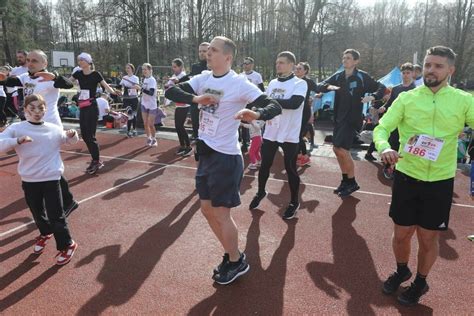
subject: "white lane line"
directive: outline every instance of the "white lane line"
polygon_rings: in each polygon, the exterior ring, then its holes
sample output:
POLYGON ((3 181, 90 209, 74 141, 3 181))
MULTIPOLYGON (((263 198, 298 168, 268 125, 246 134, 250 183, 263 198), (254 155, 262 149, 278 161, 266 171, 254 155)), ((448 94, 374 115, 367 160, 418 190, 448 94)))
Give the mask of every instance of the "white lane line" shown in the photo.
MULTIPOLYGON (((149 164, 154 165, 161 165, 169 167, 173 167, 194 170, 198 169, 196 167, 192 167, 173 164, 160 163, 140 160, 109 156, 100 156, 112 160, 118 160, 149 164)), ((378 196, 385 197, 390 197, 391 199, 391 194, 387 194, 367 191, 358 190, 357 193, 362 193, 362 194, 378 196)), ((335 187, 302 182, 304 184, 309 186, 327 189, 333 190, 337 188, 335 187)), ((474 208, 474 205, 470 205, 454 203, 451 205, 456 206, 470 208, 474 208)), ((72 151, 63 151, 61 152, 82 155, 89 156, 90 154, 83 153, 79 153, 72 151)), ((271 180, 279 182, 283 182, 287 183, 289 181, 280 179, 268 178, 271 180)), ((257 178, 257 176, 244 174, 244 177, 257 178)))
MULTIPOLYGON (((77 202, 80 204, 88 201, 102 195, 114 190, 118 188, 145 177, 157 172, 167 167, 165 166, 162 167, 157 169, 141 175, 131 179, 125 182, 118 185, 112 187, 108 189, 86 198, 77 202)), ((1 233, 0 232, 0 237, 2 237, 28 226, 34 223, 33 219, 32 221, 26 223, 11 229, 5 232, 1 233)))
MULTIPOLYGON (((140 160, 101 155, 101 157, 106 158, 112 160, 120 160, 124 161, 142 163, 154 165, 162 165, 163 167, 143 175, 137 178, 132 179, 121 184, 106 190, 95 195, 78 202, 79 204, 106 193, 111 191, 117 188, 132 182, 143 177, 163 169, 167 167, 173 167, 194 170, 198 169, 196 167, 192 167, 170 164, 160 163, 140 160)), ((34 223, 34 221, 30 221, 30 222, 23 224, 8 231, 0 233, 0 238, 25 227, 34 223)), ((368 195, 372 195, 386 197, 392 197, 388 194, 366 191, 358 191, 355 193, 360 193, 368 195)), ((302 184, 309 186, 333 190, 337 188, 335 187, 302 182, 302 184)), ((470 208, 474 209, 474 205, 470 205, 455 203, 451 205, 461 207, 470 208)), ((72 151, 66 151, 62 150, 61 152, 65 153, 88 156, 91 154, 80 153, 72 151)), ((286 183, 289 181, 280 179, 269 178, 269 180, 286 183)), ((257 178, 257 176, 249 175, 243 175, 246 177, 253 178, 257 178)))

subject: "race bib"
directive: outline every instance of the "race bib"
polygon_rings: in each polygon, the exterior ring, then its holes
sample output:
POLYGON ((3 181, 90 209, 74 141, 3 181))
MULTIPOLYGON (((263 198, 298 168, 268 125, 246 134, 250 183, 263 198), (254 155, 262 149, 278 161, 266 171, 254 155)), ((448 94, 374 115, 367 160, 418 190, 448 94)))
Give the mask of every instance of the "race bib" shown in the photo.
POLYGON ((441 151, 444 144, 444 140, 426 135, 415 135, 410 138, 404 147, 404 152, 432 161, 436 161, 441 151))
POLYGON ((278 129, 280 125, 280 119, 281 115, 279 115, 270 120, 266 122, 267 127, 268 126, 272 126, 274 128, 278 129))
POLYGON ((135 89, 128 89, 128 95, 131 96, 137 96, 137 90, 135 89))
POLYGON ((85 100, 90 99, 90 91, 88 90, 82 90, 80 91, 79 100, 85 100))
POLYGON ((200 111, 201 116, 200 119, 199 129, 200 133, 213 137, 216 134, 217 130, 220 120, 218 117, 208 112, 204 111, 200 111))

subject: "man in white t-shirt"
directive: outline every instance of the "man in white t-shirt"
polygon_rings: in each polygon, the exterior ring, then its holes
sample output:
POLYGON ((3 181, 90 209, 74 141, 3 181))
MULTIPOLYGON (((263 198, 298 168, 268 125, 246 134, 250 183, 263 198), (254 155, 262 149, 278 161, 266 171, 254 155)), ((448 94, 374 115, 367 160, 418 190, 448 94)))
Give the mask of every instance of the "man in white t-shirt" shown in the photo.
MULTIPOLYGON (((243 67, 244 73, 248 80, 259 88, 262 92, 266 92, 263 84, 263 80, 261 74, 255 71, 254 70, 254 59, 250 57, 244 57, 243 67)), ((250 139, 249 131, 246 127, 242 126, 240 129, 240 133, 242 144, 241 148, 244 153, 248 151, 248 146, 250 139)))
POLYGON ((271 81, 267 88, 267 94, 272 98, 277 99, 283 109, 282 114, 267 122, 263 138, 263 142, 261 151, 262 161, 258 177, 258 191, 250 204, 249 209, 255 209, 266 195, 265 187, 267 182, 274 157, 279 147, 283 149, 285 166, 291 193, 291 200, 283 215, 283 219, 293 219, 299 207, 299 200, 298 196, 300 180, 297 170, 296 162, 299 148, 299 137, 304 105, 307 89, 307 84, 304 80, 297 78, 293 72, 296 61, 295 55, 287 50, 278 54, 276 62, 276 67, 278 78, 271 81))
MULTIPOLYGON (((10 76, 17 77, 23 74, 28 73, 28 69, 26 64, 26 60, 28 52, 24 50, 18 50, 16 53, 17 66, 13 68, 10 72, 10 76)), ((17 98, 17 104, 19 111, 19 115, 23 120, 23 113, 22 108, 24 97, 24 93, 22 87, 9 87, 10 91, 9 92, 12 96, 17 98)))
POLYGON ((202 212, 225 251, 222 262, 214 271, 213 279, 219 284, 229 284, 249 270, 245 255, 238 250, 238 231, 230 212, 231 208, 240 205, 240 184, 243 174, 243 159, 238 143, 238 129, 241 119, 248 121, 270 119, 281 113, 281 106, 275 101, 270 99, 244 77, 235 73, 231 68, 236 51, 235 43, 231 40, 221 36, 217 36, 211 41, 207 54, 207 64, 211 71, 206 71, 199 75, 195 76, 189 81, 171 87, 165 92, 165 97, 175 102, 186 103, 197 103, 200 107, 200 116, 199 137, 196 152, 199 157, 199 163, 196 175, 196 188, 199 194, 202 212), (258 108, 255 112, 244 108, 248 103, 258 108))
POLYGON ((250 57, 245 57, 244 60, 243 64, 243 68, 245 75, 249 81, 258 87, 261 91, 265 92, 265 90, 262 77, 260 73, 256 72, 254 69, 254 59, 250 57))

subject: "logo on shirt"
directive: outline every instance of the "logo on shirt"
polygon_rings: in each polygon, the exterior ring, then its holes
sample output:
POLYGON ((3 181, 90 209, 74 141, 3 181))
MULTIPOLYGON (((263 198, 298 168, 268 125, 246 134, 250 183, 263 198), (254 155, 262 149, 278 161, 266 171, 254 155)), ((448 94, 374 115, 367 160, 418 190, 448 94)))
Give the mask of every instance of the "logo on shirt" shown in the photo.
POLYGON ((281 88, 273 88, 270 94, 270 98, 277 99, 283 99, 286 92, 286 90, 281 88))
MULTIPOLYGON (((218 101, 224 96, 224 94, 223 90, 217 90, 209 88, 207 88, 203 90, 204 94, 210 94, 214 96, 215 96, 218 101)), ((219 103, 215 103, 217 104, 213 104, 205 106, 201 106, 200 109, 204 111, 209 113, 214 114, 219 106, 219 103)))
POLYGON ((34 92, 35 87, 36 89, 36 84, 34 83, 26 83, 25 82, 23 90, 25 98, 26 97, 33 94, 34 92))

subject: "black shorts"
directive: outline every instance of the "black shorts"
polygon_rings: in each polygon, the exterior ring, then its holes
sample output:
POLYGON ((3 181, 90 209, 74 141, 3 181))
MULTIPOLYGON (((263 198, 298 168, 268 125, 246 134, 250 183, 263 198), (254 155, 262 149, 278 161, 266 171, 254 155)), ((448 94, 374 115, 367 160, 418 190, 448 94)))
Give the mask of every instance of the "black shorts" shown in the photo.
POLYGON ((223 207, 232 208, 241 204, 240 195, 240 185, 243 175, 243 159, 241 155, 230 155, 217 152, 207 154, 199 155, 199 163, 196 175, 196 186, 200 199, 205 200, 211 200, 212 207, 223 207))
POLYGON ((395 224, 402 226, 411 226, 416 225, 429 230, 447 230, 448 227, 453 194, 454 178, 432 182, 426 182, 415 179, 399 171, 395 171, 392 192, 392 199, 389 214, 395 224))
POLYGON ((352 146, 354 139, 357 134, 357 129, 351 123, 347 122, 339 122, 341 123, 336 123, 333 132, 333 147, 341 147, 349 151, 352 146))

